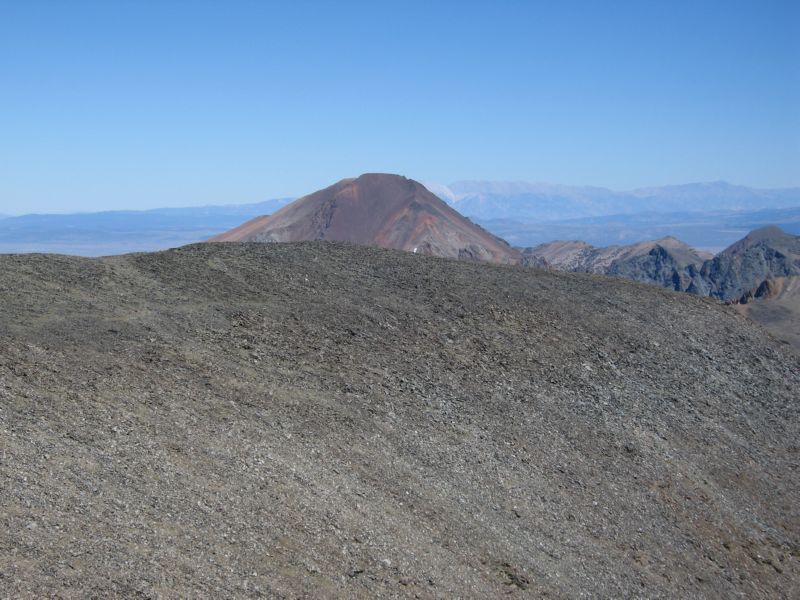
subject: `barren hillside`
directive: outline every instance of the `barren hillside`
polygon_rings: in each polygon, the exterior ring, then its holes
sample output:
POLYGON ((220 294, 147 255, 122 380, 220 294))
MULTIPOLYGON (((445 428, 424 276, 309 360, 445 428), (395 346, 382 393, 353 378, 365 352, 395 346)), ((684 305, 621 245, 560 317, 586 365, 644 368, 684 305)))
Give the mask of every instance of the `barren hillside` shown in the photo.
POLYGON ((161 253, 90 259, 45 255, 0 255, 0 587, 8 597, 420 597, 791 598, 800 595, 799 357, 785 346, 717 301, 604 277, 462 262, 346 244, 315 242, 282 244, 203 244, 161 253))
POLYGON ((371 173, 344 180, 299 199, 271 215, 255 218, 209 240, 213 242, 288 242, 321 240, 349 242, 442 257, 507 264, 520 262, 521 257, 517 250, 464 217, 416 181, 394 174, 371 173))

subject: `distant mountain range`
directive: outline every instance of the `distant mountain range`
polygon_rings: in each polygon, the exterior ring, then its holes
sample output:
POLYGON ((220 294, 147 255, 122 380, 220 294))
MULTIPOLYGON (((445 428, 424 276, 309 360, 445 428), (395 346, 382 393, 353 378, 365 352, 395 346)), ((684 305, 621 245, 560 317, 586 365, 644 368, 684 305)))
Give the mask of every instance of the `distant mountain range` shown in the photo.
POLYGON ((599 187, 582 187, 521 182, 457 182, 450 185, 429 184, 430 189, 465 215, 516 246, 533 246, 556 239, 579 239, 596 246, 627 244, 670 236, 680 238, 695 247, 719 251, 754 229, 770 224, 778 224, 788 232, 800 234, 800 188, 764 190, 718 182, 656 187, 619 192, 599 187))
POLYGON ((170 248, 207 239, 238 225, 244 220, 275 211, 290 202, 290 197, 249 204, 156 209, 143 211, 109 211, 93 213, 58 214, 35 214, 7 217, 0 221, 0 253, 23 252, 45 252, 87 256, 109 255, 170 248))
POLYGON ((711 259, 713 254, 697 251, 681 241, 671 237, 624 246, 595 247, 582 241, 555 241, 525 250, 524 255, 542 259, 550 267, 568 271, 594 273, 617 276, 653 284, 679 291, 699 293, 705 295, 707 287, 700 278, 700 271, 705 261, 711 259))
POLYGON ((503 219, 524 222, 558 221, 602 216, 647 213, 680 213, 701 211, 749 211, 800 206, 800 188, 772 189, 757 189, 734 185, 723 181, 645 188, 620 192, 598 187, 583 187, 523 182, 495 182, 463 181, 447 185, 431 184, 431 190, 468 217, 479 219, 503 219))
POLYGON ((800 207, 780 209, 764 209, 753 211, 700 211, 689 213, 648 213, 616 215, 536 223, 525 223, 507 220, 474 220, 515 246, 533 246, 556 239, 567 240, 579 239, 596 246, 624 245, 671 236, 683 240, 694 247, 715 252, 720 251, 744 236, 751 230, 772 224, 778 225, 789 233, 800 234, 800 207))
MULTIPOLYGON (((464 215, 514 246, 529 247, 557 239, 570 240, 580 239, 595 246, 622 245, 673 236, 697 248, 719 251, 745 236, 750 231, 769 224, 779 225, 787 232, 800 235, 800 188, 761 190, 721 182, 659 187, 620 192, 597 187, 581 187, 520 182, 459 182, 449 185, 427 184, 426 187, 464 215)), ((164 249, 207 239, 239 225, 245 220, 274 212, 290 202, 291 197, 250 204, 75 214, 31 215, 0 218, 0 252, 52 252, 87 256, 164 249)))
POLYGON ((715 256, 695 250, 685 243, 671 237, 625 246, 595 247, 582 241, 556 241, 523 250, 523 255, 559 270, 594 273, 625 278, 679 291, 712 297, 735 304, 747 304, 756 301, 756 309, 741 311, 771 329, 777 336, 796 344, 800 342, 800 269, 800 236, 791 235, 774 226, 768 226, 753 231, 715 256))
POLYGON ((595 247, 582 241, 555 241, 522 250, 524 255, 542 259, 550 267, 566 271, 605 274, 655 284, 679 291, 711 296, 728 301, 736 300, 768 278, 800 276, 800 237, 786 233, 776 226, 768 226, 754 231, 716 255, 696 250, 684 242, 671 237, 624 246, 595 247))

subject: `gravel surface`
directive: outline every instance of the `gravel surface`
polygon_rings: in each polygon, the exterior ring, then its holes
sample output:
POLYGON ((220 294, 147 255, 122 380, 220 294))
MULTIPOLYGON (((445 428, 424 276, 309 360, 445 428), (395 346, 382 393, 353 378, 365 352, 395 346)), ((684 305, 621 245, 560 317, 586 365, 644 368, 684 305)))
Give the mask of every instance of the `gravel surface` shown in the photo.
POLYGON ((203 244, 165 252, 92 259, 47 255, 0 255, 0 597, 61 597, 490 598, 800 598, 800 420, 798 414, 799 357, 790 348, 714 300, 605 277, 468 263, 343 244, 316 242, 289 244, 203 244))

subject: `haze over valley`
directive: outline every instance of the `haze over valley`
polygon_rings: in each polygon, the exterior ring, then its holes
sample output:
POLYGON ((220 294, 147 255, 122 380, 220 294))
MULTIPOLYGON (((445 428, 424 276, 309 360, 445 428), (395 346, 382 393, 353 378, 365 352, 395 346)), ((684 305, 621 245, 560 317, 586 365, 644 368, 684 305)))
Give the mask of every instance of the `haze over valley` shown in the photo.
MULTIPOLYGON (((620 193, 605 189, 511 182, 463 182, 446 186, 428 183, 427 187, 459 212, 515 246, 526 247, 557 240, 581 240, 596 246, 628 244, 670 236, 680 239, 699 249, 718 252, 757 228, 776 224, 789 233, 800 234, 800 188, 762 190, 731 185, 723 182, 660 187, 620 193)), ((49 252, 93 256, 165 249, 204 240, 224 232, 248 219, 273 213, 294 199, 284 198, 255 203, 90 213, 21 215, 0 220, 0 252, 49 252)))

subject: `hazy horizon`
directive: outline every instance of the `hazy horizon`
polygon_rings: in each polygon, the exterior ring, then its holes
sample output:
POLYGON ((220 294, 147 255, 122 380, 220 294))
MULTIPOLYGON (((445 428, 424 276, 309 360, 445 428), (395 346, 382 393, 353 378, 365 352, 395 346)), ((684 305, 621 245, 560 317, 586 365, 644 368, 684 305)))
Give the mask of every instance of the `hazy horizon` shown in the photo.
MULTIPOLYGON (((448 187, 458 184, 503 184, 541 186, 550 186, 562 188, 587 189, 604 189, 617 194, 622 194, 651 189, 661 189, 673 187, 713 185, 719 184, 759 191, 771 191, 800 190, 800 186, 791 186, 780 188, 762 188, 744 185, 723 180, 713 181, 700 181, 658 185, 647 185, 630 189, 615 189, 590 184, 582 185, 570 185, 557 182, 522 180, 505 181, 499 180, 470 180, 466 179, 447 183, 428 181, 420 181, 434 193, 441 192, 441 186, 448 187)), ((230 206, 246 206, 278 200, 296 199, 319 190, 307 190, 300 193, 277 197, 262 198, 248 202, 224 201, 217 203, 192 204, 186 203, 181 205, 167 204, 149 207, 140 207, 118 206, 111 208, 101 208, 97 210, 70 210, 68 206, 62 210, 43 212, 0 212, 0 218, 33 215, 56 215, 89 214, 107 212, 133 212, 166 210, 195 209, 230 206)), ((339 178, 344 179, 356 175, 339 178)), ((800 205, 800 195, 797 203, 800 205)), ((332 180, 329 185, 335 184, 332 180)))

